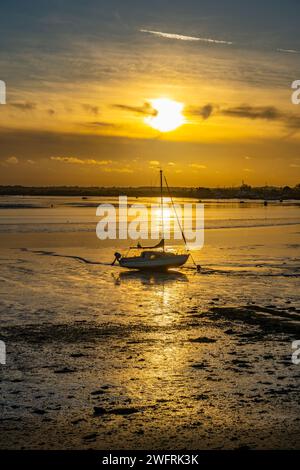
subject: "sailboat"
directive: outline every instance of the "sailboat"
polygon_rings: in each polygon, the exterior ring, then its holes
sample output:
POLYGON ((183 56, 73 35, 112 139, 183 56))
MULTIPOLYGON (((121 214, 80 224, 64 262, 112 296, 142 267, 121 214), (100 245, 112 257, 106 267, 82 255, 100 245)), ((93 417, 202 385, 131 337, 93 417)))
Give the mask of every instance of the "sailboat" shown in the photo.
MULTIPOLYGON (((130 247, 129 250, 134 249, 142 252, 137 256, 123 256, 117 252, 115 254, 115 258, 112 264, 115 264, 116 260, 121 267, 129 269, 144 270, 165 271, 171 268, 179 267, 185 264, 189 257, 189 253, 183 254, 175 253, 172 251, 165 251, 165 245, 163 223, 164 219, 163 196, 163 171, 160 169, 160 201, 161 209, 162 231, 162 238, 155 246, 142 246, 138 242, 138 245, 134 247, 130 247)), ((184 242, 186 243, 185 237, 178 219, 177 218, 179 224, 184 242)), ((166 179, 164 176, 167 187, 168 187, 166 179)), ((173 207, 175 211, 174 205, 172 200, 173 207)))

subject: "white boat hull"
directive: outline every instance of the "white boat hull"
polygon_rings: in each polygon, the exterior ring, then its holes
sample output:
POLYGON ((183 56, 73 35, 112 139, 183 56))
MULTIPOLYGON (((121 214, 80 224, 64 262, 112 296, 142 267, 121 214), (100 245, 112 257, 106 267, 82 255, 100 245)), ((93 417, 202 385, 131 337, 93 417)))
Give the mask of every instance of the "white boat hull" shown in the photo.
POLYGON ((164 256, 160 258, 152 259, 143 259, 142 257, 122 258, 119 261, 120 266, 128 269, 149 270, 166 270, 170 268, 178 267, 184 265, 188 259, 189 255, 184 253, 183 255, 176 255, 164 256))

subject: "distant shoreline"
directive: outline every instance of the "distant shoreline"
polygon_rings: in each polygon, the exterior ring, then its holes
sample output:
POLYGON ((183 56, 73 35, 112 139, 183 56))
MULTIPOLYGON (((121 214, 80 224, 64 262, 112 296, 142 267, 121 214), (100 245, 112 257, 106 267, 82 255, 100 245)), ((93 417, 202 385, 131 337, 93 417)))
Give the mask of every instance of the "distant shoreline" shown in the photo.
MULTIPOLYGON (((183 197, 201 199, 240 199, 281 200, 300 199, 300 184, 293 187, 286 186, 278 187, 271 186, 253 187, 245 184, 239 187, 208 188, 202 187, 170 187, 171 196, 178 197, 183 197)), ((125 195, 129 197, 154 197, 159 195, 159 188, 153 187, 99 187, 61 186, 43 186, 37 187, 16 185, 14 186, 0 186, 0 196, 76 196, 84 198, 97 196, 114 197, 125 195)), ((165 196, 168 193, 164 192, 165 196)))

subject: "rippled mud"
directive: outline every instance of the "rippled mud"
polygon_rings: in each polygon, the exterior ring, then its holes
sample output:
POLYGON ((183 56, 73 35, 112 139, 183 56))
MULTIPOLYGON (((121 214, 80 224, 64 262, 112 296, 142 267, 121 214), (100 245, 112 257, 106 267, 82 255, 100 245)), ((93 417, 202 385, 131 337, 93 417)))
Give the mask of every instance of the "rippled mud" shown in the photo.
POLYGON ((174 325, 154 325, 135 323, 129 325, 78 321, 66 324, 49 324, 4 327, 0 332, 12 349, 13 367, 3 373, 2 392, 6 399, 2 405, 1 434, 1 448, 93 448, 97 449, 194 448, 295 448, 299 447, 299 385, 300 371, 291 361, 292 326, 299 330, 299 312, 275 312, 269 308, 250 306, 246 308, 213 307, 203 312, 194 307, 174 325), (284 322, 278 321, 277 315, 284 316, 284 322))

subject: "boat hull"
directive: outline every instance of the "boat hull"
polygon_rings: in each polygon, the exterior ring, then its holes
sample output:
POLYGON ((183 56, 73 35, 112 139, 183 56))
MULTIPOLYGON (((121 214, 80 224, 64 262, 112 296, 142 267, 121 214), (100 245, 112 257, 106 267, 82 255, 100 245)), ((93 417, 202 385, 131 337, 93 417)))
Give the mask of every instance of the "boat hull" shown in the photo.
POLYGON ((122 258, 119 262, 120 266, 128 269, 143 270, 148 270, 165 271, 171 268, 179 267, 185 264, 188 259, 189 255, 187 253, 182 255, 177 255, 167 256, 151 260, 152 259, 144 259, 141 257, 126 258, 122 258))

